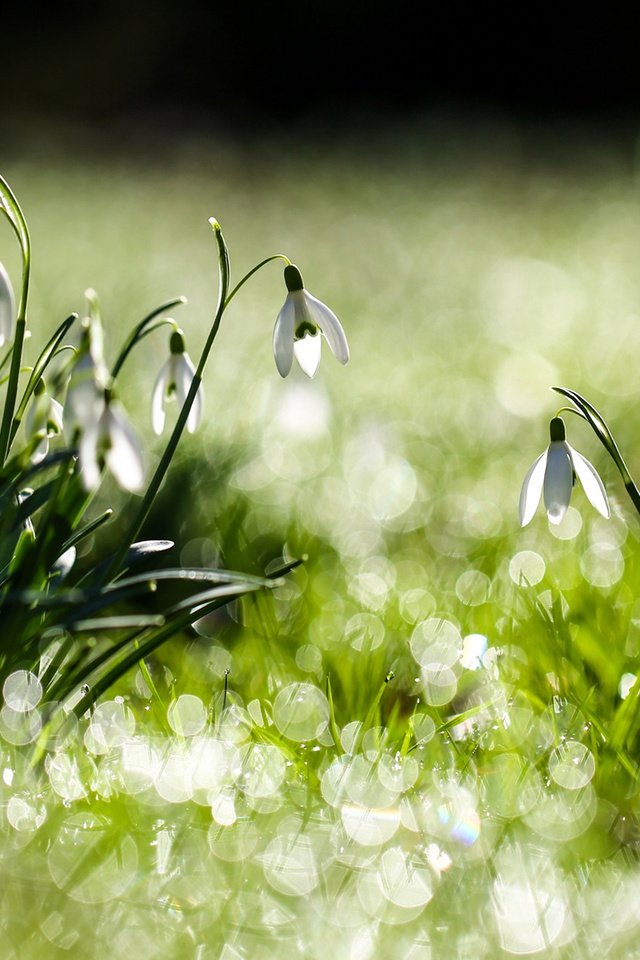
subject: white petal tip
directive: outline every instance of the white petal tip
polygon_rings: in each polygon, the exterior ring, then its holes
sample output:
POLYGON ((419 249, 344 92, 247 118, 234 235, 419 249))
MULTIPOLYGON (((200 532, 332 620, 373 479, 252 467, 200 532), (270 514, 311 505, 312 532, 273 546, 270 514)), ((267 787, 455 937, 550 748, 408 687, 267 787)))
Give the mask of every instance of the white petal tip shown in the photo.
POLYGON ((606 519, 610 519, 610 508, 605 488, 597 472, 591 463, 571 447, 571 455, 574 468, 587 498, 594 508, 606 519))
POLYGON ((519 503, 519 518, 521 527, 526 526, 533 518, 538 507, 542 493, 542 488, 547 456, 546 450, 536 459, 526 475, 522 486, 519 503))

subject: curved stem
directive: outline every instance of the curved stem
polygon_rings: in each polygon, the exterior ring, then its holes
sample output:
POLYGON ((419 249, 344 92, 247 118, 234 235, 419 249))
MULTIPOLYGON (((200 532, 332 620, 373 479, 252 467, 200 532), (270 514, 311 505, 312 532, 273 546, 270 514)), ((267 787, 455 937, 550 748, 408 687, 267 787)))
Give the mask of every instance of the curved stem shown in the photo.
POLYGON ((0 362, 0 371, 9 363, 13 350, 13 344, 11 344, 8 349, 5 355, 0 362))
POLYGON ((28 402, 50 361, 56 353, 59 344, 74 322, 78 319, 78 315, 74 313, 69 316, 58 328, 48 342, 35 363, 23 395, 12 421, 9 439, 9 446, 13 441, 25 412, 28 402))
POLYGON ((640 491, 632 477, 615 439, 605 420, 596 408, 588 401, 575 391, 560 387, 552 387, 555 391, 565 396, 573 402, 579 412, 589 424, 600 441, 603 445, 614 462, 622 478, 626 491, 636 510, 640 515, 640 491))
POLYGON ((117 572, 131 544, 135 540, 147 517, 176 450, 187 422, 194 401, 202 381, 202 375, 220 326, 221 319, 228 301, 227 296, 228 292, 230 268, 228 250, 219 224, 213 218, 210 222, 213 228, 218 248, 219 274, 219 284, 218 299, 213 323, 203 349, 187 395, 169 440, 141 503, 137 510, 131 523, 122 537, 120 547, 115 553, 105 573, 104 581, 110 580, 117 572))
POLYGON ((111 371, 111 379, 115 379, 132 349, 144 334, 145 328, 159 315, 175 306, 183 304, 187 302, 185 297, 181 296, 173 299, 156 308, 141 321, 134 328, 125 342, 118 357, 115 362, 111 371))
POLYGON ((19 374, 22 362, 22 353, 26 329, 26 316, 31 270, 31 245, 28 227, 20 206, 13 192, 4 179, 0 176, 0 209, 5 213, 13 227, 21 247, 23 264, 22 282, 8 384, 0 432, 0 464, 4 463, 9 452, 11 427, 17 395, 19 374))
POLYGON ((574 407, 567 406, 563 406, 553 415, 556 417, 560 417, 563 412, 571 413, 588 422, 587 418, 581 410, 574 407))
POLYGON ((229 294, 227 298, 226 297, 225 307, 229 304, 236 294, 241 288, 256 272, 269 263, 279 259, 284 261, 287 265, 291 265, 291 260, 285 255, 281 254, 277 254, 266 258, 249 271, 238 283, 229 294))

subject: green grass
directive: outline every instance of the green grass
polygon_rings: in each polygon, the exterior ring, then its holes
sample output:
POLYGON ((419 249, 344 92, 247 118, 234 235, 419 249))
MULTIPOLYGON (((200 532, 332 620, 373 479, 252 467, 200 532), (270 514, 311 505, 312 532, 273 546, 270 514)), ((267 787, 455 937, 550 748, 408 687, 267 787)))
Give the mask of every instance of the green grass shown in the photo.
MULTIPOLYGON (((18 191, 31 225, 35 265, 31 325, 48 334, 93 285, 101 296, 110 357, 131 325, 162 300, 183 293, 190 299, 179 315, 192 357, 204 340, 215 299, 215 252, 206 218, 215 214, 225 230, 236 280, 263 256, 282 251, 300 265, 309 290, 332 306, 347 329, 353 361, 343 370, 326 350, 316 380, 278 378, 271 350, 272 325, 286 293, 278 265, 268 267, 237 297, 225 318, 205 379, 206 423, 183 447, 144 533, 176 540, 173 563, 220 566, 260 575, 280 556, 308 558, 273 594, 246 598, 208 624, 209 639, 189 632, 148 662, 155 693, 140 672, 132 673, 93 715, 53 735, 45 767, 28 768, 21 747, 4 746, 0 792, 3 957, 113 956, 213 958, 312 957, 493 958, 525 953, 556 958, 633 957, 637 938, 639 685, 621 699, 620 678, 638 672, 640 649, 638 522, 613 466, 583 422, 567 416, 568 439, 600 470, 612 500, 612 521, 600 519, 577 487, 564 525, 551 530, 542 512, 522 531, 516 507, 524 473, 546 444, 548 420, 561 405, 552 385, 570 386, 591 399, 607 418, 634 473, 640 473, 635 358, 640 355, 640 196, 624 155, 614 146, 526 163, 516 149, 437 150, 417 135, 367 151, 189 144, 155 159, 16 160, 3 172, 18 191), (460 656, 464 637, 485 637, 482 665, 460 656)), ((164 333, 148 339, 122 373, 122 399, 155 457, 147 410, 151 384, 167 353, 164 333)), ((86 548, 110 547, 109 525, 86 548)), ((118 496, 108 483, 100 508, 118 496)))

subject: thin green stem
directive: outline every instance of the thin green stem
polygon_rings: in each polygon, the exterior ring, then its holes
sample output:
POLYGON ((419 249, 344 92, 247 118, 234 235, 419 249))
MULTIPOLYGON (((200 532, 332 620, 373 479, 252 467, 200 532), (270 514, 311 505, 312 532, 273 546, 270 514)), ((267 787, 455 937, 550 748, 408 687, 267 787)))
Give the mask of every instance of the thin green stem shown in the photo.
POLYGON ((0 176, 0 208, 4 211, 11 223, 17 236, 22 251, 23 265, 22 282, 8 384, 0 432, 0 464, 4 464, 9 451, 11 426, 15 408, 26 328, 26 319, 31 267, 31 245, 29 233, 25 218, 15 196, 4 179, 0 176))
POLYGON ((266 258, 249 271, 238 283, 229 294, 226 299, 225 307, 229 304, 236 294, 247 281, 258 271, 267 264, 279 259, 284 261, 287 265, 291 265, 291 262, 289 258, 282 254, 277 254, 266 258))
POLYGON ((567 406, 562 406, 554 415, 556 418, 561 416, 564 412, 573 414, 584 420, 588 422, 587 418, 583 412, 575 407, 567 406))
POLYGON ((0 362, 0 371, 8 364, 12 354, 13 350, 13 344, 11 344, 8 349, 5 355, 0 362))
MULTIPOLYGON (((281 253, 263 259, 244 276, 229 293, 230 267, 228 249, 219 224, 214 218, 210 219, 218 247, 219 275, 218 300, 212 326, 204 346, 186 398, 166 447, 141 503, 106 571, 105 582, 114 577, 121 566, 130 544, 135 540, 148 516, 155 498, 167 472, 185 428, 189 415, 202 381, 203 373, 220 326, 225 309, 247 281, 264 266, 279 259, 290 265, 290 259, 281 253)), ((112 377, 115 378, 128 354, 144 333, 146 325, 158 314, 183 300, 176 300, 164 305, 145 318, 133 331, 112 370, 112 377)))
POLYGON ((227 302, 230 270, 228 250, 219 224, 213 218, 210 222, 213 228, 218 248, 219 274, 219 284, 218 299, 214 320, 202 352, 186 398, 166 447, 141 503, 131 523, 122 538, 119 549, 115 552, 106 572, 104 580, 108 581, 117 573, 131 543, 135 540, 147 517, 176 450, 187 422, 194 401, 201 384, 203 371, 214 343, 227 302))
POLYGON ((123 346, 118 357, 115 362, 111 371, 111 378, 115 379, 132 349, 144 334, 145 329, 156 317, 178 305, 184 304, 188 301, 182 296, 166 302, 156 308, 143 319, 132 331, 123 346))
POLYGON ((560 387, 553 387, 554 390, 572 401, 580 413, 593 429, 596 435, 614 462, 622 478, 626 491, 636 510, 640 515, 640 491, 632 477, 615 439, 605 420, 596 408, 588 401, 575 391, 560 387))
POLYGON ((75 313, 67 317, 51 337, 32 368, 31 375, 12 421, 9 440, 9 447, 13 441, 23 418, 28 403, 39 381, 51 360, 56 353, 59 344, 78 317, 75 313))

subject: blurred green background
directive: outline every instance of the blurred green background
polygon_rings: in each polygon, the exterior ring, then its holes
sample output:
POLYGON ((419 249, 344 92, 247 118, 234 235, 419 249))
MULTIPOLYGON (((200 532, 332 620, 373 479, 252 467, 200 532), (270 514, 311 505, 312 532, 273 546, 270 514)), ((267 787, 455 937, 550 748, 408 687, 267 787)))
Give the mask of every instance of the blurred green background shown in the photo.
MULTIPOLYGON (((499 8, 426 5, 420 30, 409 5, 302 3, 292 6, 97 2, 31 0, 3 11, 1 170, 21 200, 33 237, 33 275, 27 360, 70 311, 85 312, 84 289, 99 291, 110 361, 132 325, 162 301, 184 293, 189 303, 175 312, 195 361, 214 313, 217 272, 209 216, 222 223, 236 281, 268 254, 283 253, 300 265, 308 290, 337 312, 350 342, 351 362, 343 369, 327 350, 313 382, 296 369, 283 381, 275 369, 270 338, 285 292, 280 265, 270 264, 249 282, 229 307, 205 375, 205 418, 197 434, 185 437, 143 535, 176 541, 168 563, 264 572, 282 557, 306 559, 276 591, 237 603, 167 645, 148 663, 159 697, 136 670, 91 714, 52 733, 46 763, 33 769, 0 711, 0 954, 5 958, 122 957, 221 960, 335 956, 336 960, 494 958, 523 954, 575 960, 633 957, 637 952, 640 721, 637 521, 615 469, 584 422, 567 415, 568 440, 599 469, 610 495, 613 518, 605 523, 576 488, 564 523, 550 528, 541 509, 524 531, 516 514, 522 478, 548 442, 548 421, 561 404, 549 387, 563 384, 587 396, 606 415, 633 474, 640 474, 636 363, 640 350, 640 199, 636 63, 637 11, 499 8)), ((163 447, 151 433, 149 403, 155 376, 167 357, 168 336, 161 331, 146 339, 121 372, 119 392, 153 467, 163 447)), ((83 550, 110 551, 131 504, 107 477, 95 507, 117 506, 117 515, 83 550)), ((0 233, 0 255, 17 284, 18 254, 6 224, 0 233)))
MULTIPOLYGON (((312 142, 280 137, 248 143, 224 138, 174 138, 165 148, 121 155, 95 141, 88 150, 73 129, 74 153, 52 148, 44 161, 16 156, 4 171, 23 201, 33 234, 34 273, 31 321, 35 340, 72 310, 83 311, 83 288, 96 287, 104 310, 107 356, 113 358, 128 328, 160 301, 184 293, 190 301, 176 314, 196 359, 212 317, 216 293, 215 249, 207 217, 218 217, 229 245, 235 282, 265 256, 281 251, 300 265, 308 289, 336 311, 349 337, 352 360, 343 370, 326 349, 317 378, 309 382, 297 367, 285 382, 276 373, 271 346, 273 323, 285 295, 280 266, 271 263, 247 284, 228 310, 205 377, 206 411, 201 431, 185 440, 146 534, 175 539, 174 560, 260 572, 280 554, 309 559, 282 594, 278 616, 268 628, 293 655, 299 643, 316 643, 340 676, 349 655, 375 650, 377 677, 396 664, 414 623, 435 611, 447 611, 472 631, 491 634, 500 616, 491 605, 524 576, 574 588, 586 575, 579 554, 594 544, 624 541, 630 511, 613 466, 583 423, 569 416, 569 440, 601 469, 617 519, 606 529, 577 489, 565 526, 550 532, 542 511, 525 532, 517 524, 517 502, 524 472, 548 442, 548 420, 561 405, 549 387, 564 384, 588 396, 607 415, 633 471, 636 464, 635 382, 628 360, 640 351, 639 200, 633 140, 620 135, 604 139, 582 128, 560 142, 552 125, 537 135, 507 123, 478 124, 436 119, 370 131, 366 151, 358 140, 334 137, 320 153, 312 142)), ((120 378, 121 397, 149 451, 150 468, 161 447, 150 431, 149 397, 156 374, 167 355, 167 336, 159 331, 132 356, 120 378)), ((619 582, 623 568, 595 560, 586 581, 609 588, 619 582)), ((6 261, 18 268, 7 236, 6 261)), ((118 494, 107 485, 105 501, 118 494)))
MULTIPOLYGON (((34 268, 30 323, 36 345, 72 310, 84 313, 83 289, 94 286, 102 300, 107 358, 113 359, 129 328, 161 301, 183 293, 190 301, 176 313, 194 360, 206 336, 216 300, 215 248, 207 218, 216 215, 227 238, 235 281, 266 255, 284 252, 301 267, 308 289, 338 313, 349 339, 352 359, 343 369, 327 350, 313 382, 296 369, 283 381, 275 370, 270 337, 285 295, 280 266, 271 264, 250 281, 230 306, 205 375, 206 413, 199 433, 185 439, 143 535, 175 539, 172 562, 263 572, 282 555, 307 559, 272 595, 234 605, 211 623, 168 644, 150 663, 160 703, 135 672, 95 714, 79 725, 83 736, 59 744, 37 783, 9 745, 2 755, 26 785, 17 800, 10 781, 1 788, 5 950, 93 957, 117 928, 112 955, 220 957, 325 956, 327 930, 342 929, 339 957, 388 955, 490 957, 524 952, 582 958, 631 949, 637 878, 632 864, 640 815, 636 771, 638 751, 637 690, 625 700, 622 678, 639 670, 637 522, 614 468, 585 424, 567 415, 568 438, 602 472, 614 517, 605 523, 577 487, 564 523, 551 529, 542 511, 521 531, 516 510, 522 478, 548 441, 548 421, 561 404, 549 387, 559 383, 584 393, 606 416, 634 473, 640 468, 634 358, 640 354, 640 199, 634 136, 623 128, 526 128, 494 119, 474 123, 433 117, 369 128, 366 135, 264 136, 253 140, 196 133, 117 151, 110 136, 87 143, 79 128, 30 130, 2 170, 23 204, 32 231, 34 268), (215 741, 234 754, 234 821, 190 783, 200 734, 182 736, 180 726, 190 709, 220 721, 215 741), (309 714, 292 733, 285 718, 292 689, 310 698, 309 714), (152 758, 137 768, 126 751, 140 748, 152 758), (332 727, 327 727, 327 676, 333 693, 332 727), (344 770, 352 793, 339 793, 344 770)), ((162 448, 150 429, 149 395, 169 344, 161 331, 143 342, 120 376, 121 399, 145 444, 150 469, 162 448)), ((15 278, 19 264, 7 228, 0 254, 15 278)), ((87 549, 108 550, 121 522, 115 519, 87 549)), ((108 479, 97 506, 127 503, 108 479)))

